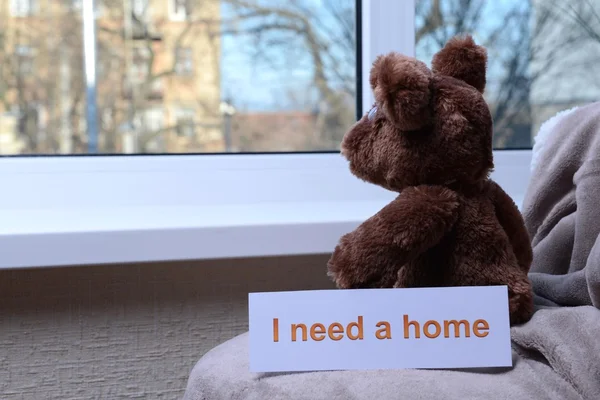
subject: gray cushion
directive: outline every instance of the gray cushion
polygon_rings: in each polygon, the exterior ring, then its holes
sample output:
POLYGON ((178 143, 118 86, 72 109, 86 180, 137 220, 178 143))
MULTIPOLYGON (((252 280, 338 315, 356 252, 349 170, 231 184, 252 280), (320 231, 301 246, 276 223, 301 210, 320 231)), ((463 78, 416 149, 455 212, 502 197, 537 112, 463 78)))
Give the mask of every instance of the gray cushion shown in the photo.
MULTIPOLYGON (((564 400, 588 398, 573 380, 557 372, 554 366, 557 361, 548 362, 544 356, 533 349, 515 346, 513 353, 514 367, 502 369, 452 370, 398 370, 305 372, 295 373, 249 373, 248 352, 248 334, 244 333, 218 346, 204 355, 192 370, 183 400, 345 400, 444 399, 448 400, 483 399, 559 399, 564 400)), ((555 315, 555 319, 571 323, 564 309, 552 312, 539 312, 534 315, 533 330, 544 329, 549 325, 544 320, 555 315)), ((527 342, 533 333, 516 330, 513 335, 527 342)), ((589 384, 594 372, 590 371, 592 375, 578 377, 589 384)), ((578 310, 587 314, 594 311, 578 310)), ((552 343, 550 347, 554 348, 556 344, 552 343)))

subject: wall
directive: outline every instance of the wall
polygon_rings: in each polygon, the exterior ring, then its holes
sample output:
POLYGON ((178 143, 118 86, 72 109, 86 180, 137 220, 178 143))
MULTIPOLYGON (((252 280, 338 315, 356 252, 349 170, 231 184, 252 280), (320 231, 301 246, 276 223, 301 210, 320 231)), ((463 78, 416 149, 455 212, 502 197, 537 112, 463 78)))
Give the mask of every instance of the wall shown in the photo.
POLYGON ((0 270, 0 400, 62 399, 179 399, 184 390, 188 374, 195 363, 207 350, 247 329, 247 292, 255 291, 333 288, 325 274, 326 255, 315 256, 169 263, 144 265, 122 265, 13 270, 0 270))

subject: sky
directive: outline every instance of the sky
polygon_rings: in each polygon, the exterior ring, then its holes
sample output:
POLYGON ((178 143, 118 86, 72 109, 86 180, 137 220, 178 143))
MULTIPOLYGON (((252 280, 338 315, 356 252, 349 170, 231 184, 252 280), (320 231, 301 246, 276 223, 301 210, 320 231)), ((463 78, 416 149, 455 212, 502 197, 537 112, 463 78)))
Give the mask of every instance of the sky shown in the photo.
MULTIPOLYGON (((255 37, 249 36, 227 35, 222 38, 222 61, 221 65, 222 81, 222 94, 224 98, 231 98, 236 106, 247 110, 262 111, 270 111, 293 108, 297 108, 297 104, 290 104, 287 92, 292 91, 300 98, 309 99, 314 96, 314 88, 312 87, 313 69, 311 58, 304 45, 298 38, 294 39, 291 35, 286 35, 284 42, 267 49, 266 54, 269 59, 269 65, 265 62, 256 62, 251 53, 258 47, 254 44, 255 37)), ((289 7, 289 2, 274 0, 263 0, 259 2, 267 6, 289 7)), ((322 0, 300 0, 311 9, 319 12, 322 0)), ((224 3, 221 10, 223 19, 228 19, 232 14, 232 10, 224 3)), ((354 0, 335 0, 349 6, 354 4, 354 0)), ((355 73, 354 61, 351 65, 340 66, 355 73)), ((328 13, 322 12, 319 17, 327 23, 328 13)), ((266 36, 268 40, 278 37, 273 34, 266 36)), ((257 26, 256 21, 245 26, 257 26)), ((262 19, 263 23, 272 20, 262 19)))

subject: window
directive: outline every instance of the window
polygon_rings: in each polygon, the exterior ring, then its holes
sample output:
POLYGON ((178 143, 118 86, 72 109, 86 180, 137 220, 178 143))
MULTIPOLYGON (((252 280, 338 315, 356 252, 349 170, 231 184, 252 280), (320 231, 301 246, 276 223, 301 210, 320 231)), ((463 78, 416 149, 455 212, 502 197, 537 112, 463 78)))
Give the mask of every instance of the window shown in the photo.
POLYGON ((193 54, 191 48, 180 48, 182 47, 176 49, 175 54, 175 70, 178 75, 188 76, 193 74, 193 54))
MULTIPOLYGON (((158 74, 154 73, 154 49, 141 45, 131 48, 131 57, 130 62, 125 63, 126 72, 122 77, 125 98, 134 102, 126 107, 132 111, 145 109, 147 106, 147 100, 163 100, 164 93, 163 78, 158 74)), ((105 79, 110 81, 110 78, 105 79)))
POLYGON ((518 0, 502 1, 416 0, 416 55, 426 60, 451 36, 463 31, 472 32, 478 41, 489 49, 488 80, 486 99, 491 108, 495 124, 494 146, 498 149, 529 149, 541 123, 559 111, 597 100, 600 96, 600 87, 588 80, 591 67, 594 71, 600 48, 598 37, 600 33, 600 0, 577 0, 566 2, 555 0, 543 0, 524 1, 518 0))
POLYGON ((181 108, 183 109, 177 109, 175 115, 176 115, 175 120, 177 132, 179 136, 190 138, 195 138, 195 130, 196 130, 194 118, 195 116, 195 109, 181 108))
POLYGON ((17 63, 17 69, 18 73, 21 77, 30 75, 34 73, 34 61, 35 59, 32 48, 29 46, 25 46, 21 45, 16 47, 15 56, 17 63))
POLYGON ((195 0, 169 0, 170 6, 170 10, 171 18, 175 20, 184 20, 189 18, 192 14, 193 8, 193 4, 195 0))
POLYGON ((164 111, 160 108, 152 108, 144 112, 143 123, 144 129, 153 132, 158 132, 163 128, 164 124, 164 111))
MULTIPOLYGON (((357 8, 354 0, 326 1, 321 8, 318 1, 283 2, 279 0, 236 2, 213 0, 172 0, 153 3, 147 0, 102 1, 102 14, 84 13, 87 2, 69 2, 78 10, 64 10, 64 17, 51 8, 39 10, 56 19, 52 26, 58 26, 51 50, 43 43, 48 33, 36 28, 36 21, 7 25, 9 36, 25 35, 34 36, 31 41, 32 63, 44 69, 61 71, 59 53, 68 54, 69 65, 63 92, 51 91, 51 85, 58 79, 52 74, 38 76, 45 91, 38 100, 48 109, 52 120, 60 120, 69 102, 71 121, 60 129, 72 133, 59 135, 52 124, 48 125, 49 132, 40 132, 19 154, 58 155, 68 148, 79 153, 84 148, 60 143, 75 137, 93 154, 123 154, 118 127, 128 126, 144 110, 159 103, 165 109, 193 103, 203 111, 195 113, 198 135, 213 139, 187 147, 168 139, 178 128, 174 124, 161 131, 164 154, 231 152, 246 149, 256 152, 336 151, 342 135, 357 116, 356 24, 357 8), (225 98, 236 111, 234 115, 224 114, 219 107, 225 98), (94 74, 93 92, 83 90, 88 71, 94 74), (173 23, 169 22, 169 13, 186 17, 173 23), (252 132, 240 128, 244 121, 252 121, 252 132), (112 124, 104 124, 102 115, 112 115, 112 124), (203 18, 196 21, 188 18, 192 11, 203 18), (297 127, 280 128, 288 120, 292 121, 297 127), (305 23, 311 28, 298 30, 298 25, 305 23), (95 65, 95 70, 85 70, 87 65, 95 65), (94 16, 87 23, 84 15, 94 16)), ((31 87, 23 91, 24 99, 28 96, 31 87)), ((141 151, 145 146, 133 146, 141 151)), ((6 155, 9 149, 0 149, 6 155)))
POLYGON ((11 0, 10 7, 11 5, 11 15, 15 17, 24 17, 33 15, 36 11, 37 4, 37 0, 11 0))
POLYGON ((145 111, 142 118, 142 128, 147 138, 144 144, 148 152, 160 152, 163 138, 161 131, 164 127, 164 112, 162 108, 156 107, 157 108, 152 108, 145 111))
MULTIPOLYGON (((20 81, 8 69, 0 120, 0 155, 0 174, 6 193, 0 200, 0 216, 8 227, 19 231, 15 241, 52 239, 53 246, 38 252, 19 251, 19 245, 3 246, 15 252, 4 255, 0 265, 58 265, 232 256, 253 256, 329 252, 342 235, 385 205, 395 195, 354 178, 339 153, 339 142, 349 127, 373 103, 367 75, 375 56, 392 50, 415 55, 427 62, 451 33, 467 29, 490 50, 490 80, 486 96, 498 121, 495 134, 496 178, 518 202, 527 182, 531 143, 537 126, 555 111, 597 99, 600 88, 589 79, 596 67, 599 1, 576 0, 568 4, 558 1, 409 0, 384 2, 375 0, 246 0, 242 2, 214 0, 147 2, 130 1, 130 11, 144 3, 154 8, 146 23, 157 31, 150 35, 134 34, 136 23, 125 13, 122 1, 102 1, 103 12, 90 20, 86 5, 44 30, 40 22, 22 18, 18 24, 6 24, 6 37, 27 37, 37 74, 35 82, 20 81), (104 65, 102 75, 88 65, 104 65), (81 243, 80 232, 85 231, 88 242, 81 243), (197 71, 183 80, 178 75, 197 71), (74 241, 81 251, 72 252, 74 241)), ((15 61, 15 48, 0 48, 15 61)), ((47 19, 59 18, 58 12, 46 12, 47 19)))
POLYGON ((126 78, 130 79, 134 83, 142 83, 146 81, 149 75, 149 71, 151 58, 151 51, 148 47, 144 47, 142 43, 142 45, 134 47, 132 51, 131 75, 126 78))
POLYGON ((148 10, 149 4, 149 0, 132 0, 132 9, 134 16, 142 20, 146 18, 148 10))
MULTIPOLYGON (((168 0, 161 7, 147 0, 129 0, 125 3, 102 1, 107 12, 95 17, 95 41, 99 50, 95 55, 84 52, 83 11, 78 18, 65 19, 57 33, 56 51, 69 53, 73 59, 70 75, 74 81, 66 101, 77 98, 74 113, 86 116, 87 98, 78 98, 84 71, 77 58, 90 58, 104 75, 98 77, 95 118, 103 114, 102 105, 116 108, 115 123, 120 124, 136 109, 145 109, 148 96, 142 95, 131 105, 112 102, 114 87, 131 88, 147 80, 149 96, 155 100, 162 96, 164 108, 192 102, 202 104, 206 112, 197 115, 198 123, 222 126, 220 147, 213 143, 209 147, 170 148, 168 139, 162 152, 233 152, 244 149, 254 152, 336 151, 342 136, 361 110, 357 106, 356 4, 354 0, 284 2, 279 0, 217 1, 168 0), (218 107, 225 98, 238 111, 226 121, 218 107), (296 122, 297 129, 280 129, 286 115, 296 122), (203 17, 197 21, 186 19, 193 10, 203 17), (169 14, 187 17, 169 24, 169 14), (242 128, 244 121, 251 121, 251 132, 242 128), (127 18, 122 17, 127 8, 134 14, 127 18), (111 65, 112 72, 106 73, 105 65, 111 65), (152 15, 147 12, 152 5, 155 9, 152 15)), ((595 100, 600 94, 600 89, 585 78, 596 66, 599 26, 600 0, 577 0, 566 5, 557 0, 539 1, 506 0, 501 2, 449 0, 414 0, 402 3, 402 15, 412 15, 410 38, 415 55, 426 62, 450 37, 463 31, 471 32, 489 51, 489 79, 485 95, 493 113, 496 126, 494 144, 497 149, 529 149, 541 123, 556 111, 595 100)), ((47 33, 26 20, 18 24, 7 24, 7 37, 28 37, 29 56, 19 56, 25 74, 34 64, 44 70, 53 53, 42 44, 47 33)), ((119 154, 118 141, 101 139, 114 132, 84 130, 89 126, 101 125, 86 120, 86 124, 73 124, 74 135, 85 140, 88 135, 98 136, 89 152, 100 154, 119 154)), ((64 148, 52 132, 40 132, 44 139, 31 140, 23 152, 52 155, 64 148)), ((24 15, 43 4, 33 0, 11 0, 15 14, 24 15)), ((58 100, 43 95, 49 113, 58 100)), ((46 85, 53 83, 54 75, 40 75, 46 85)), ((365 0, 360 4, 377 10, 376 2, 365 0)), ((5 79, 15 90, 16 80, 5 79)))

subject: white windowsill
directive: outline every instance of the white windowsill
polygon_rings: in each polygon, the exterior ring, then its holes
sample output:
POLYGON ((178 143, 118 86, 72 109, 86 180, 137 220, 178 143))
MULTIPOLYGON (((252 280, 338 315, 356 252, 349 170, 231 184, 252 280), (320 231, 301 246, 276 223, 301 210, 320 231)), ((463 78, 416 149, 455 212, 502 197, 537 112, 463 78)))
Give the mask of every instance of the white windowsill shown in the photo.
MULTIPOLYGON (((0 269, 99 264, 330 253, 343 234, 353 229, 388 203, 396 194, 363 183, 350 174, 345 163, 338 154, 321 155, 247 156, 216 156, 151 158, 115 159, 107 158, 7 160, 0 172, 8 190, 0 202, 0 249, 0 269), (209 193, 201 189, 209 183, 221 182, 221 191, 209 193), (107 191, 94 191, 94 182, 102 182, 107 191), (234 199, 238 202, 222 203, 224 198, 234 199), (190 171, 189 175, 181 176, 181 169, 190 171), (180 189, 172 195, 168 191, 174 187, 180 189), (248 187, 239 186, 246 180, 248 187)), ((497 169, 493 176, 520 205, 527 182, 530 152, 501 151, 496 154, 497 169)))
POLYGON ((154 261, 305 254, 330 252, 341 235, 349 231, 383 206, 385 202, 372 201, 351 203, 285 203, 174 208, 170 207, 159 207, 81 210, 26 211, 13 213, 6 222, 0 234, 3 252, 0 262, 0 268, 12 268, 154 261), (17 229, 6 229, 8 225, 17 229))
POLYGON ((60 266, 178 260, 206 259, 330 253, 342 234, 350 231, 385 205, 386 201, 372 202, 263 204, 250 206, 237 206, 173 209, 160 207, 143 209, 131 208, 97 210, 77 210, 31 211, 12 214, 12 220, 4 220, 13 226, 18 226, 17 230, 2 229, 0 235, 3 251, 0 268, 11 268, 60 266), (35 223, 29 224, 21 223, 28 218, 35 223))

